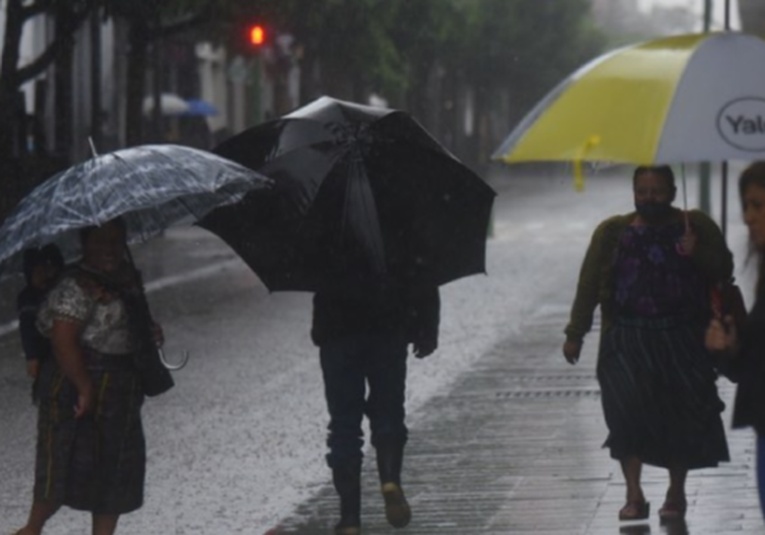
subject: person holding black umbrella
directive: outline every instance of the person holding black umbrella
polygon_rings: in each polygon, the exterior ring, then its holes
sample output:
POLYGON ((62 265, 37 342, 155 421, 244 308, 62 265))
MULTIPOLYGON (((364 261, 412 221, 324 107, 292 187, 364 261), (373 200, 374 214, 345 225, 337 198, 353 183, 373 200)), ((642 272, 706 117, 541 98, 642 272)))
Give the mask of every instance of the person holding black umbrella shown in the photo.
POLYGON ((328 410, 330 415, 327 462, 332 471, 333 482, 340 499, 341 518, 335 529, 336 535, 356 535, 360 534, 361 476, 363 433, 361 425, 364 414, 369 418, 372 444, 376 450, 377 465, 388 523, 397 528, 405 527, 411 520, 411 511, 401 485, 401 476, 404 448, 409 434, 405 422, 405 394, 408 348, 412 343, 414 357, 425 358, 437 349, 440 308, 438 287, 418 287, 389 281, 369 282, 363 286, 315 292, 311 338, 319 348, 328 410))
POLYGON ((226 241, 252 269, 270 291, 306 291, 314 293, 312 339, 319 349, 329 415, 328 460, 341 504, 341 518, 335 530, 338 535, 360 534, 360 475, 363 439, 361 424, 365 413, 369 418, 388 521, 395 527, 407 526, 412 514, 401 487, 402 454, 408 437, 404 411, 408 348, 412 343, 415 357, 424 358, 437 348, 440 303, 438 287, 463 277, 486 272, 485 257, 487 234, 495 192, 481 178, 449 152, 408 113, 322 97, 287 115, 244 131, 216 146, 215 153, 273 178, 273 189, 246 195, 241 201, 214 209, 198 223, 226 241))

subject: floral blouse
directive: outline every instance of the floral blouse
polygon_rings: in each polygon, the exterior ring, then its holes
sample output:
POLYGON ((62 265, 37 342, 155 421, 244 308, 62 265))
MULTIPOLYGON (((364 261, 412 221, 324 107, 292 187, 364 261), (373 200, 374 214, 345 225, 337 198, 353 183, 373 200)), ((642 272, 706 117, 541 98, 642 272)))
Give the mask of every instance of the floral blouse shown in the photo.
POLYGON ((84 324, 81 340, 84 346, 105 354, 128 354, 136 350, 138 346, 136 338, 128 327, 128 320, 124 304, 119 298, 98 299, 79 284, 75 277, 69 276, 63 278, 51 291, 38 312, 37 323, 38 328, 44 335, 49 337, 55 320, 59 320, 80 322, 84 324))
POLYGON ((621 236, 615 259, 614 296, 618 313, 627 316, 654 317, 677 315, 696 315, 708 305, 707 288, 703 278, 689 256, 683 255, 679 248, 679 241, 684 231, 682 222, 659 226, 628 226, 621 236))

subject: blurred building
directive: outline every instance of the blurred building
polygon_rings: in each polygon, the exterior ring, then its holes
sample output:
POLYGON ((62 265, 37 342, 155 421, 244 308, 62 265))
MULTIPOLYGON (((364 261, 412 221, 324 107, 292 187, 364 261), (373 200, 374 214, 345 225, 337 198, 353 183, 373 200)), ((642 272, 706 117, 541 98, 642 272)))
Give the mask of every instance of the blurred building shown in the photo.
MULTIPOLYGON (((143 127, 145 142, 174 142, 202 148, 211 148, 224 137, 270 118, 283 114, 297 107, 299 98, 300 74, 292 37, 286 34, 276 35, 256 50, 238 51, 204 41, 194 32, 173 35, 150 45, 144 90, 143 127), (190 102, 186 111, 161 107, 160 120, 153 112, 155 97, 168 94, 171 99, 190 102)), ((129 42, 127 21, 120 19, 105 19, 97 13, 80 27, 75 36, 71 68, 71 88, 61 89, 54 64, 22 87, 23 112, 29 117, 28 135, 22 133, 16 154, 45 152, 72 161, 81 161, 91 154, 90 136, 94 138, 96 151, 105 152, 126 146, 127 63, 129 42)), ((40 56, 53 40, 55 24, 50 13, 41 13, 26 23, 22 30, 20 66, 27 65, 40 56)), ((7 3, 0 0, 0 48, 4 37, 7 3)))

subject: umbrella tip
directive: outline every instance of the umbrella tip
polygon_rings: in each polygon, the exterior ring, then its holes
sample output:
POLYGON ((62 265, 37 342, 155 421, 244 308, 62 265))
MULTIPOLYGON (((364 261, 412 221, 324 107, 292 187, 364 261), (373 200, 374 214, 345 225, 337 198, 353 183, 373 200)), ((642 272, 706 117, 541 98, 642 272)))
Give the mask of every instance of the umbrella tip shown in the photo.
POLYGON ((94 142, 91 136, 88 136, 88 141, 91 149, 92 155, 94 158, 98 156, 98 154, 95 147, 94 142))

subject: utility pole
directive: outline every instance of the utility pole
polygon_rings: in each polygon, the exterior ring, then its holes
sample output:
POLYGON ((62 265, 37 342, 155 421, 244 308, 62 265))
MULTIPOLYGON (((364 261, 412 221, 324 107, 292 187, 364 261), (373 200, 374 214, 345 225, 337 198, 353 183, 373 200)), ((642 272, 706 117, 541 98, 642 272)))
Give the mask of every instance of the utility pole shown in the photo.
POLYGON ((250 63, 250 80, 251 89, 250 94, 251 104, 249 110, 249 125, 253 126, 261 123, 263 119, 262 100, 262 50, 270 37, 267 33, 265 27, 260 24, 253 24, 248 29, 248 42, 252 55, 250 63))
MULTIPOLYGON (((700 210, 709 215, 711 214, 710 189, 710 182, 711 168, 709 162, 702 162, 699 166, 699 204, 700 210)), ((712 4, 712 0, 703 0, 704 4, 703 19, 703 23, 704 33, 709 33, 711 26, 712 4)))
POLYGON ((101 64, 102 58, 101 51, 102 45, 100 12, 99 8, 94 8, 90 16, 91 62, 91 71, 90 90, 91 108, 90 135, 95 146, 99 150, 103 150, 102 136, 103 128, 102 121, 103 117, 101 91, 101 83, 102 71, 101 64))

